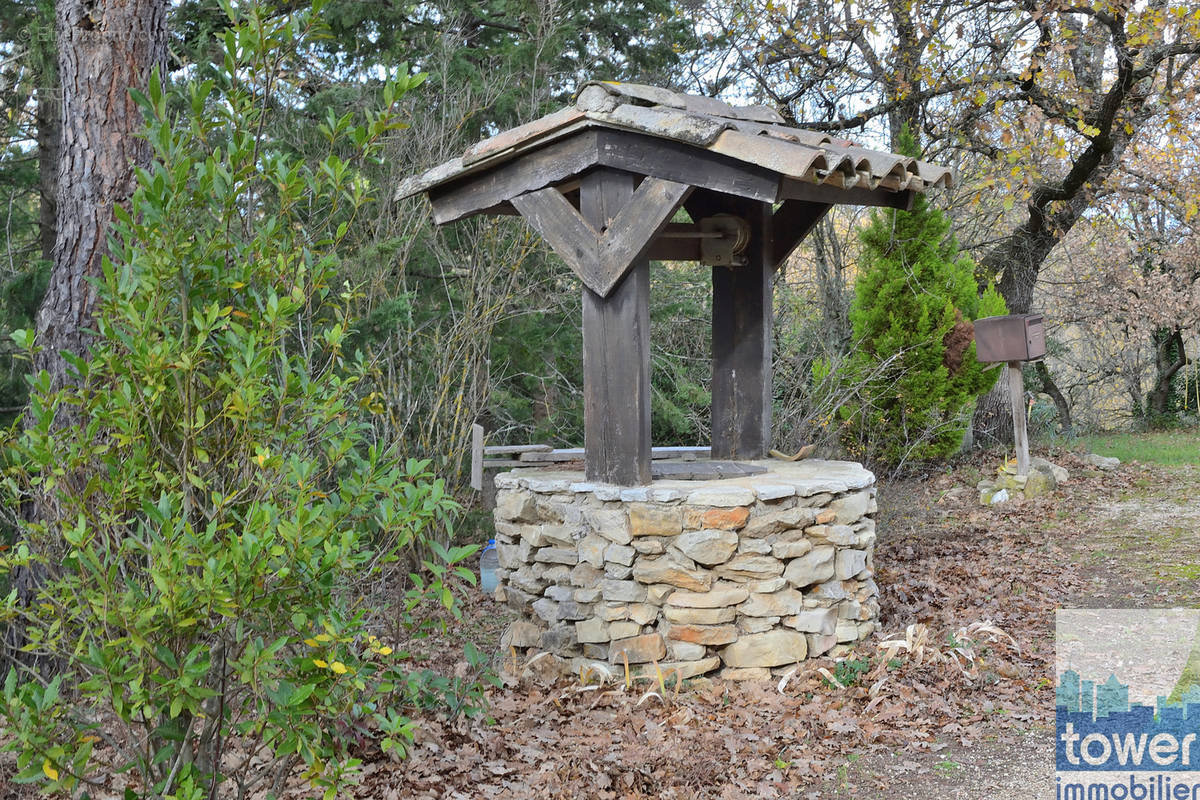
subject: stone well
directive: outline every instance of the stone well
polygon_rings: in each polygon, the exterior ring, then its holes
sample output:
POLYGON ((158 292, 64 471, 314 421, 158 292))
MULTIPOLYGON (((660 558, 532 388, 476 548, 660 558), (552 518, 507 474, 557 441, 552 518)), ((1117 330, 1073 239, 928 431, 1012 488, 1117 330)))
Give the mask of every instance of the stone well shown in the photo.
POLYGON ((756 461, 765 473, 723 480, 662 480, 632 488, 584 481, 582 471, 521 469, 496 476, 495 524, 499 564, 497 597, 522 616, 506 630, 501 645, 521 652, 544 651, 563 657, 649 665, 689 677, 719 670, 722 678, 763 679, 810 657, 838 651, 875 631, 879 607, 873 571, 875 492, 873 474, 853 462, 813 461, 756 461))

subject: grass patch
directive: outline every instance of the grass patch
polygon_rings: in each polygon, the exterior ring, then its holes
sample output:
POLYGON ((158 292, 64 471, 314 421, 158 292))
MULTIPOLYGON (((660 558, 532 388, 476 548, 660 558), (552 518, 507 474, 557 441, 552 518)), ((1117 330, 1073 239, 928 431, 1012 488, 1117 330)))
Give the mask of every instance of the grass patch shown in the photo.
POLYGON ((1170 465, 1200 464, 1200 430, 1174 430, 1170 431, 1143 433, 1113 432, 1078 436, 1077 443, 1088 451, 1107 456, 1115 456, 1123 462, 1132 461, 1170 465))

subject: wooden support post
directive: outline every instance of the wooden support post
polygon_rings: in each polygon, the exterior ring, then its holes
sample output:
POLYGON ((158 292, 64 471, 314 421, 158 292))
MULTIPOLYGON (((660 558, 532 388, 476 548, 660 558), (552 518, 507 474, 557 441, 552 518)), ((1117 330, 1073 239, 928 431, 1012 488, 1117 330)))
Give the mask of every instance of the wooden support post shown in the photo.
MULTIPOLYGON (((650 371, 649 260, 642 256, 635 263, 605 298, 585 286, 582 290, 584 383, 585 465, 586 479, 624 485, 642 485, 651 481, 650 402, 650 371)), ((634 175, 602 168, 583 176, 579 208, 586 222, 602 233, 634 194, 634 175)))
POLYGON ((745 253, 748 263, 744 267, 713 267, 712 355, 713 369, 711 390, 712 458, 717 459, 754 459, 764 457, 770 445, 772 396, 772 301, 774 266, 771 221, 772 210, 770 204, 744 201, 727 210, 747 220, 751 230, 750 242, 745 253))
POLYGON ((482 491, 483 487, 484 430, 480 424, 472 424, 471 474, 471 487, 477 491, 482 491))
POLYGON ((1011 361, 1007 365, 1007 373, 1012 412, 1017 462, 1017 476, 1027 476, 1030 469, 1030 460, 1026 421, 1024 392, 1021 362, 1011 361))

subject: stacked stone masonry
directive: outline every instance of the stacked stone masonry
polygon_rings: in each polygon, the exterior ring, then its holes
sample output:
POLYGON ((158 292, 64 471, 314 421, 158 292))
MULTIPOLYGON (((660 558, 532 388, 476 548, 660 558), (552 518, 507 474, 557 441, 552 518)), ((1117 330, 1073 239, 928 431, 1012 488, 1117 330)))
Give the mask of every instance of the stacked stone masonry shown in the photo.
POLYGON ((497 597, 521 616, 503 635, 503 650, 547 651, 567 659, 601 660, 678 673, 685 678, 718 670, 723 678, 762 680, 808 658, 843 650, 874 632, 879 610, 873 560, 876 510, 874 476, 856 463, 822 461, 760 461, 768 473, 721 481, 656 481, 649 486, 629 488, 585 482, 577 471, 518 470, 496 476, 495 524, 499 564, 497 597))

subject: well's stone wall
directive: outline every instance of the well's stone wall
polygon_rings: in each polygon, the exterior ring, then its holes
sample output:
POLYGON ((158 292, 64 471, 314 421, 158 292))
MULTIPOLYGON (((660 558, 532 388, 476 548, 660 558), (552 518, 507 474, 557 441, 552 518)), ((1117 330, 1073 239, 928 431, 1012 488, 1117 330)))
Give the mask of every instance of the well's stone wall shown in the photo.
POLYGON ((577 471, 518 470, 497 475, 496 538, 500 567, 497 597, 522 615, 504 634, 503 649, 544 650, 562 657, 657 665, 687 677, 717 670, 727 678, 765 678, 800 661, 834 651, 867 636, 875 629, 879 606, 873 574, 875 492, 873 474, 854 463, 821 461, 760 461, 768 473, 721 481, 655 481, 650 486, 629 488, 586 482, 577 471))

